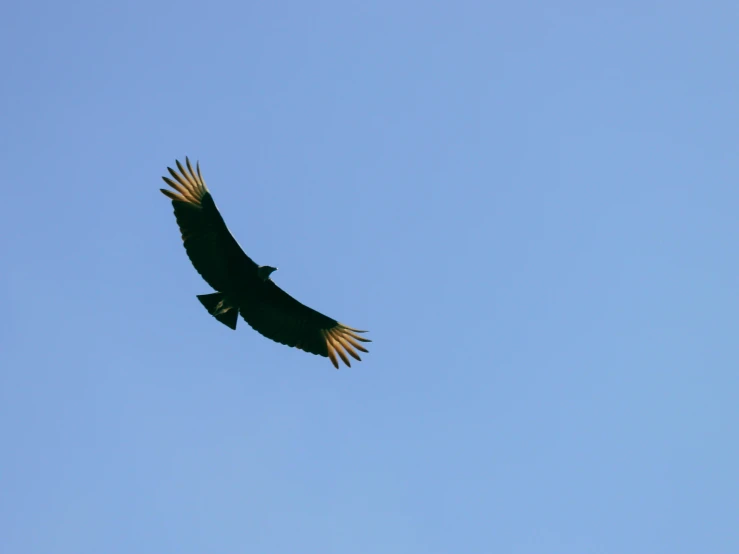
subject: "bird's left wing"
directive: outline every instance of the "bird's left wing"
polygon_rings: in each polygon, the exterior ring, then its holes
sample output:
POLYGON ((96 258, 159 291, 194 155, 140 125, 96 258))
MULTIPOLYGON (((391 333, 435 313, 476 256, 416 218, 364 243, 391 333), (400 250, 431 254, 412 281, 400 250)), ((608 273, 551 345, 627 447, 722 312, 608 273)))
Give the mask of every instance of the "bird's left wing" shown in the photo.
POLYGON ((338 369, 339 365, 337 355, 347 366, 351 366, 348 355, 361 362, 357 351, 369 352, 362 344, 372 341, 359 335, 367 332, 351 328, 299 302, 279 287, 273 281, 269 280, 264 283, 264 287, 259 295, 240 309, 241 315, 250 326, 261 334, 279 343, 298 348, 307 352, 330 358, 333 365, 338 369))

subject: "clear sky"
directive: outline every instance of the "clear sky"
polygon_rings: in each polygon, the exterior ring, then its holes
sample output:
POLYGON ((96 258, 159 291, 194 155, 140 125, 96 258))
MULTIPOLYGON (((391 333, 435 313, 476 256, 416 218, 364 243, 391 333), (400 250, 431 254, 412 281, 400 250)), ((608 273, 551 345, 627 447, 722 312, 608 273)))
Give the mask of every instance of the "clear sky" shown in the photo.
POLYGON ((14 2, 5 6, 0 24, 0 159, 4 194, 0 233, 0 550, 5 554, 375 553, 660 554, 739 552, 739 219, 739 5, 735 2, 322 2, 134 2, 14 2), (280 267, 273 279, 299 300, 351 326, 370 330, 371 352, 351 368, 335 371, 328 360, 270 342, 241 322, 235 333, 212 319, 194 297, 211 291, 187 260, 160 175, 186 155, 196 160, 232 232, 255 262, 280 267))

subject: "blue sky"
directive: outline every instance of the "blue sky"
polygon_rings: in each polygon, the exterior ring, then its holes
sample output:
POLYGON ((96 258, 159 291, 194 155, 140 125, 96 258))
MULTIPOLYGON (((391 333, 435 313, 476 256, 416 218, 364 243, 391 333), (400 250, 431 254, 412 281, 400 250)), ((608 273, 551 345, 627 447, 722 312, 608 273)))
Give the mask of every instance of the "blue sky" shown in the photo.
POLYGON ((42 3, 9 4, 1 21, 0 148, 5 196, 1 228, 0 325, 0 549, 3 553, 448 553, 731 553, 739 551, 738 261, 739 7, 735 2, 386 2, 42 3), (231 231, 257 263, 279 266, 274 281, 307 304, 354 327, 370 329, 371 353, 350 369, 334 370, 327 360, 270 342, 241 324, 235 334, 209 317, 194 296, 211 291, 186 260, 169 202, 158 192, 166 167, 187 155, 197 160, 231 231))

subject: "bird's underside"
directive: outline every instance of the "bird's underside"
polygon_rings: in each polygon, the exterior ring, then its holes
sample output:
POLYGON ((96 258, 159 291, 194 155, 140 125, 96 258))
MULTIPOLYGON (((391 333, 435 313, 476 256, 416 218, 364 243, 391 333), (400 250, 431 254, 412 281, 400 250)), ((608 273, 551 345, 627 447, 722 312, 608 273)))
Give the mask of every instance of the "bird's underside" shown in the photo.
POLYGON ((277 286, 269 276, 276 269, 266 266, 259 266, 248 257, 235 240, 226 226, 201 175, 198 163, 194 172, 187 157, 185 169, 180 162, 176 162, 179 172, 168 167, 171 178, 163 177, 164 181, 175 191, 160 189, 171 200, 187 254, 196 270, 210 286, 218 292, 197 296, 201 303, 218 321, 235 330, 238 314, 256 331, 276 342, 329 358, 335 367, 339 367, 338 358, 350 367, 349 356, 361 361, 358 351, 368 352, 362 343, 372 342, 360 335, 366 332, 351 328, 301 303, 277 286))

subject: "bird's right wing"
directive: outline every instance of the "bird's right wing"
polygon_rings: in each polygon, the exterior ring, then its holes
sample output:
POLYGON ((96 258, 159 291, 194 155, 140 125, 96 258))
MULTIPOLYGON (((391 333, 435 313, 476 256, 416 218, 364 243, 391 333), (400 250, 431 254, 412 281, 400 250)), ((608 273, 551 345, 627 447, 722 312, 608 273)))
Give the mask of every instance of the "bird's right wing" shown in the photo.
POLYGON ((186 169, 176 160, 179 173, 168 167, 169 172, 173 179, 164 176, 163 179, 176 193, 164 188, 159 190, 172 200, 174 211, 188 257, 197 271, 212 288, 218 291, 229 291, 229 285, 241 275, 256 274, 257 266, 243 251, 231 234, 218 210, 202 177, 198 163, 194 172, 188 158, 186 158, 186 169))

